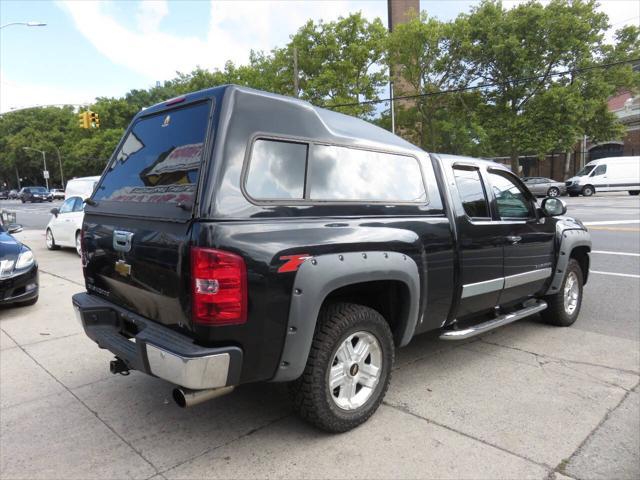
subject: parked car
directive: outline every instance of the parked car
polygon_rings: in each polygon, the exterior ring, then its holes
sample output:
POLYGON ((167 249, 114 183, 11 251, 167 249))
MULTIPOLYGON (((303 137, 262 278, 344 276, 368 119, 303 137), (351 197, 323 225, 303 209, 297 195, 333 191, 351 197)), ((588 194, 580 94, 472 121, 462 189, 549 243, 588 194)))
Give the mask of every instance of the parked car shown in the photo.
POLYGON ((80 196, 67 198, 59 209, 54 207, 51 211, 52 216, 45 230, 46 245, 49 250, 54 250, 63 247, 74 247, 80 256, 81 251, 80 246, 82 225, 84 214, 84 201, 80 196))
POLYGON ((53 196, 54 199, 64 199, 65 197, 65 190, 63 189, 51 189, 50 191, 53 196))
POLYGON ((9 199, 9 190, 7 189, 1 189, 0 192, 0 200, 4 200, 9 199))
POLYGON ((38 278, 38 265, 31 250, 11 235, 20 231, 22 227, 16 224, 4 225, 0 216, 0 305, 31 305, 37 302, 39 293, 38 278))
POLYGON ((595 160, 588 163, 573 177, 566 181, 566 185, 569 195, 576 196, 580 194, 585 196, 589 196, 593 195, 597 192, 618 191, 628 191, 630 195, 640 195, 640 156, 629 156, 627 157, 612 157, 595 160))
POLYGON ((46 201, 51 202, 53 201, 53 195, 44 187, 23 187, 19 193, 19 197, 23 203, 28 202, 34 203, 35 202, 42 202, 46 201))
POLYGON ((11 190, 10 190, 8 195, 9 199, 17 199, 19 198, 19 194, 18 190, 14 189, 13 189, 11 190))
POLYGON ((529 189, 531 193, 537 196, 544 196, 555 197, 567 194, 565 182, 560 182, 544 177, 524 177, 522 180, 529 189))
POLYGON ((91 176, 89 177, 81 177, 72 179, 67 182, 65 193, 65 198, 79 196, 84 199, 89 198, 93 192, 97 183, 101 176, 91 176))
POLYGON ((180 406, 190 406, 229 392, 237 385, 260 381, 291 382, 293 408, 306 420, 332 433, 348 430, 366 421, 377 410, 388 388, 396 351, 418 334, 438 330, 443 340, 460 341, 538 313, 552 325, 569 326, 577 320, 589 271, 590 235, 580 221, 568 217, 561 198, 545 198, 540 205, 516 175, 500 164, 458 156, 431 154, 372 124, 295 99, 235 86, 224 86, 189 94, 138 112, 86 205, 81 242, 83 270, 87 291, 73 296, 73 305, 88 337, 117 357, 110 363, 113 374, 135 369, 177 384, 172 396, 180 406))

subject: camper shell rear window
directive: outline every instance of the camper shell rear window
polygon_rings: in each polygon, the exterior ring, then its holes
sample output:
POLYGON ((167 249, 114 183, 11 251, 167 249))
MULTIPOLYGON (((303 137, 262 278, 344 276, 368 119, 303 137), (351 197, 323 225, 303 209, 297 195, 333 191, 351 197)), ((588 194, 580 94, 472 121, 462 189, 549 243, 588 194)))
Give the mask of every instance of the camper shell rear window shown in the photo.
POLYGON ((179 205, 194 205, 199 174, 203 160, 212 102, 205 101, 142 117, 130 128, 115 154, 93 196, 93 200, 100 202, 153 205, 172 205, 176 212, 181 209, 174 208, 179 205))

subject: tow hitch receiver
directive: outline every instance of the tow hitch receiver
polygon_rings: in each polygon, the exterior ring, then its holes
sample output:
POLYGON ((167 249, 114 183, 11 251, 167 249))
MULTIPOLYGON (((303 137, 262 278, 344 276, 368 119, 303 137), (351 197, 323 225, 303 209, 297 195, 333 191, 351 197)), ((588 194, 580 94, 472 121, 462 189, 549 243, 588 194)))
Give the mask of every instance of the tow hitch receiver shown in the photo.
POLYGON ((120 358, 116 357, 114 360, 110 361, 110 371, 112 374, 116 374, 129 375, 129 369, 126 363, 120 358))

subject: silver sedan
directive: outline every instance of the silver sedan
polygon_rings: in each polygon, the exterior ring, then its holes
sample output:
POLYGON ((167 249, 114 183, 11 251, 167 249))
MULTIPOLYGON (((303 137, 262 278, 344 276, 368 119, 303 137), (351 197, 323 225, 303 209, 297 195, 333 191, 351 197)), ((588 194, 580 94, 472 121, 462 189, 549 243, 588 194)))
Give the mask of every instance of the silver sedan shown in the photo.
POLYGON ((556 197, 562 195, 566 195, 567 192, 565 183, 556 181, 545 177, 524 177, 522 180, 532 193, 537 196, 541 196, 556 197))

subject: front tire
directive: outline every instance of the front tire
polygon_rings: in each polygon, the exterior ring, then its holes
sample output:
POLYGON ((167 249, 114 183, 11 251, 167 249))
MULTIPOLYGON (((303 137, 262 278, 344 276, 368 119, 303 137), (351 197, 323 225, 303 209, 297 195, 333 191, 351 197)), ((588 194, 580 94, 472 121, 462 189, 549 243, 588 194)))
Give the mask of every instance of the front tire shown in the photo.
POLYGON ((81 233, 82 232, 78 231, 75 236, 75 246, 77 254, 81 257, 82 256, 81 241, 81 233))
POLYGON ((581 306, 583 294, 583 273, 578 260, 571 258, 568 264, 564 280, 558 292, 544 298, 549 307, 541 312, 542 318, 548 323, 553 325, 567 327, 573 324, 576 320, 579 314, 581 306))
POLYGON ((637 191, 629 191, 628 193, 633 196, 637 196, 640 195, 640 191, 636 190, 637 191))
POLYGON ((593 186, 588 185, 584 187, 583 188, 581 192, 583 196, 588 197, 589 197, 595 194, 595 190, 593 186))
POLYGON ((559 189, 555 187, 552 187, 548 189, 547 196, 550 197, 556 197, 560 196, 560 191, 559 189))
POLYGON ((48 228, 46 231, 45 239, 47 248, 49 250, 56 250, 60 247, 56 245, 54 237, 52 231, 48 228))
POLYGON ((293 407, 297 414, 307 421, 324 430, 335 433, 348 431, 363 423, 377 410, 388 388, 395 354, 392 334, 388 324, 378 312, 366 306, 347 303, 336 303, 325 306, 321 311, 306 367, 301 377, 291 384, 293 407))

